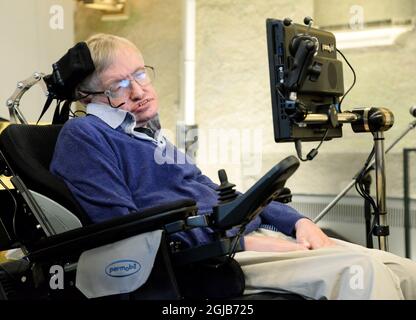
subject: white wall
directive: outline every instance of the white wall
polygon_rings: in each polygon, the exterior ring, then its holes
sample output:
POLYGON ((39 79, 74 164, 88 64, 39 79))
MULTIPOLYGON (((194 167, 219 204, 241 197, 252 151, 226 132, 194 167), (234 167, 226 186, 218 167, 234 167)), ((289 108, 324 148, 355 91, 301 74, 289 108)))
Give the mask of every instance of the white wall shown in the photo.
POLYGON ((320 26, 324 28, 327 26, 337 26, 348 25, 355 20, 353 17, 359 13, 363 14, 364 21, 363 22, 368 24, 391 20, 394 23, 401 23, 414 18, 416 0, 344 0, 340 1, 314 0, 314 21, 320 26))
MULTIPOLYGON (((6 1, 2 0, 0 4, 0 37, 2 45, 0 57, 0 69, 2 73, 0 80, 0 116, 9 120, 9 114, 5 102, 13 93, 16 87, 16 83, 29 77, 36 71, 43 72, 47 74, 52 72, 51 65, 56 61, 73 45, 74 33, 73 21, 74 9, 74 2, 70 0, 22 0, 6 1), (50 11, 55 4, 60 11, 50 11), (59 20, 63 16, 63 21, 59 20)), ((35 86, 24 95, 20 105, 22 112, 28 121, 36 121, 44 104, 45 98, 39 86, 35 86)), ((44 119, 52 119, 50 111, 44 119)))

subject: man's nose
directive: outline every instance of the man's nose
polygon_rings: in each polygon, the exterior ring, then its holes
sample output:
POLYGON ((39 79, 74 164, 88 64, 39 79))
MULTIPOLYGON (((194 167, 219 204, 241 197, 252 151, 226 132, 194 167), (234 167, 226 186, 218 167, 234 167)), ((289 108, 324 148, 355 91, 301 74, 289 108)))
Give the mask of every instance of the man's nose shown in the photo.
POLYGON ((130 86, 131 84, 131 99, 134 100, 139 100, 143 98, 144 96, 144 92, 143 87, 136 82, 137 81, 132 80, 130 86))

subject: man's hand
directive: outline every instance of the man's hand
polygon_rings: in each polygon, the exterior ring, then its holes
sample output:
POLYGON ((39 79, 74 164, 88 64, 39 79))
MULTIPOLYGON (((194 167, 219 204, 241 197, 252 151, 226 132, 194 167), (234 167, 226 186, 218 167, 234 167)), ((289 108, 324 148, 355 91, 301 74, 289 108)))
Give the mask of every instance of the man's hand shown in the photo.
POLYGON ((309 249, 316 249, 324 247, 328 247, 336 244, 326 235, 324 233, 319 227, 310 220, 305 218, 302 218, 296 222, 295 226, 296 232, 296 239, 298 243, 303 245, 309 249))
POLYGON ((244 238, 245 246, 245 250, 248 251, 271 252, 284 252, 300 250, 308 250, 308 247, 301 243, 298 243, 287 240, 274 237, 266 236, 245 236, 244 238))

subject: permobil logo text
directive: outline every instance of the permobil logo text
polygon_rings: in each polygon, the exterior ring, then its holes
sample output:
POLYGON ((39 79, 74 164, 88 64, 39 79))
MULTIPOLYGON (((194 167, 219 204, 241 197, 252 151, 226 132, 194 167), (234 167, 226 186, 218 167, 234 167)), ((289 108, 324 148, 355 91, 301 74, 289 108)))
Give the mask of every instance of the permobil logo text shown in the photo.
POLYGON ((115 261, 110 264, 105 268, 105 272, 108 276, 115 277, 126 277, 132 275, 136 273, 141 269, 141 265, 136 261, 132 260, 117 260, 119 261, 115 261))

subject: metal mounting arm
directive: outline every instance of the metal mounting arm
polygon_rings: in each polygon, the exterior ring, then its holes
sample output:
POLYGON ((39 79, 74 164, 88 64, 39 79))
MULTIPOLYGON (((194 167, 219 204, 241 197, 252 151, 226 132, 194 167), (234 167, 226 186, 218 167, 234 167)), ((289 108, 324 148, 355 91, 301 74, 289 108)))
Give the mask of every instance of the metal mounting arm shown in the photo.
POLYGON ((21 98, 26 92, 28 90, 33 86, 38 83, 39 83, 46 96, 48 95, 47 86, 43 79, 44 75, 43 73, 35 72, 32 76, 24 80, 17 83, 17 87, 15 91, 11 97, 7 100, 6 105, 8 107, 10 116, 10 122, 14 123, 18 123, 18 121, 23 124, 29 124, 25 118, 19 108, 21 98))

